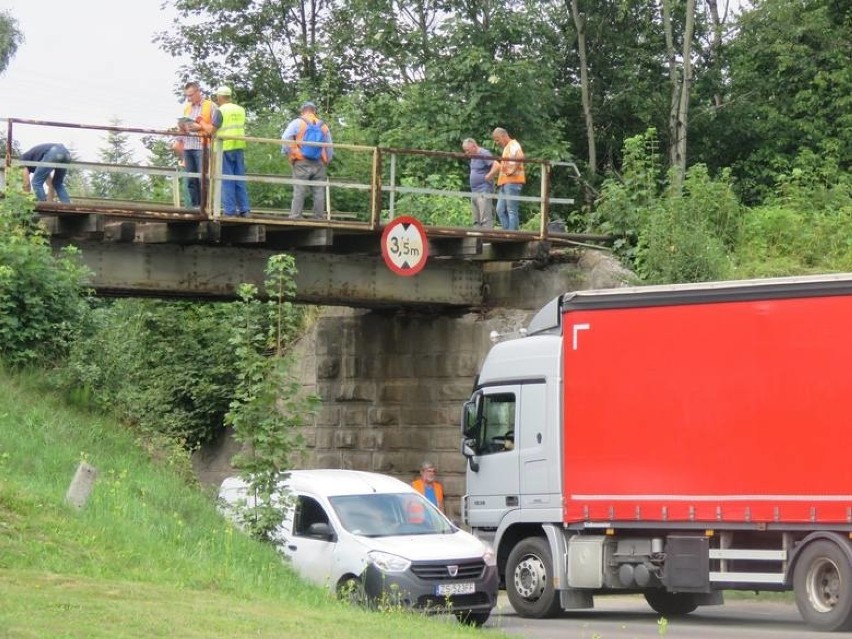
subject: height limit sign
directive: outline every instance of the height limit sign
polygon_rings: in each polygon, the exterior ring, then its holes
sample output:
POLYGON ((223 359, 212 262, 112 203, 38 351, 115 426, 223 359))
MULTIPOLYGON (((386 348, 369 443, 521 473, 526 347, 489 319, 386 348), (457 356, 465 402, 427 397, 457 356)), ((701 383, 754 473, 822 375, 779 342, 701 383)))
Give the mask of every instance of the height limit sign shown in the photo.
POLYGON ((382 255, 387 266, 396 273, 403 276, 412 276, 418 273, 424 268, 428 255, 428 242, 425 231, 420 221, 408 216, 401 216, 391 221, 384 229, 382 236, 382 255))

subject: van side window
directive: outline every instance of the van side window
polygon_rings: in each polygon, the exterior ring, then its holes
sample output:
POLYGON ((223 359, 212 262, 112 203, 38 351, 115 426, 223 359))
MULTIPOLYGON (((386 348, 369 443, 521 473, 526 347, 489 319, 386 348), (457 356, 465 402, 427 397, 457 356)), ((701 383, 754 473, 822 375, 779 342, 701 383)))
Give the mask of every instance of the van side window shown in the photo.
POLYGON ((481 438, 479 442, 479 454, 492 454, 514 449, 515 429, 516 399, 514 393, 501 393, 483 396, 481 438))
POLYGON ((305 496, 299 496, 296 503, 293 533, 296 536, 313 536, 308 532, 311 525, 317 523, 321 523, 330 524, 328 516, 320 504, 315 499, 305 496))

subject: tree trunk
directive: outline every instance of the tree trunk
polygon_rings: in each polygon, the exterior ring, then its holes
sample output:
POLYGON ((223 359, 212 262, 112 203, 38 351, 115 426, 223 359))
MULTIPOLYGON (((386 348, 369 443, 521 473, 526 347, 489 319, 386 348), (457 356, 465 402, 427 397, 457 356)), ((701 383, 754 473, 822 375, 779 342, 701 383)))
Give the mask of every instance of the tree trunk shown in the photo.
MULTIPOLYGON (((577 34, 577 44, 580 64, 581 96, 586 130, 588 149, 588 170, 589 178, 593 181, 597 171, 597 160, 593 113, 591 103, 591 96, 587 57, 586 43, 585 20, 581 15, 578 6, 579 0, 570 0, 570 7, 577 34)), ((594 195, 589 188, 584 188, 585 198, 588 203, 594 200, 594 195)))
POLYGON ((688 115, 692 81, 692 42, 694 30, 695 8, 695 0, 687 0, 684 30, 683 47, 683 68, 677 119, 677 163, 675 167, 675 186, 676 192, 680 192, 685 174, 687 159, 688 115))
POLYGON ((670 88, 670 106, 668 122, 669 146, 669 166, 676 166, 677 115, 680 98, 680 84, 678 78, 677 62, 674 42, 670 2, 673 0, 661 0, 661 14, 666 46, 666 57, 668 65, 670 88))
POLYGON ((723 105, 723 97, 721 91, 721 80, 722 76, 721 65, 722 30, 724 21, 727 15, 727 1, 725 5, 725 17, 720 17, 718 0, 707 0, 707 4, 710 16, 712 29, 712 37, 709 47, 709 65, 713 70, 715 81, 719 82, 719 89, 714 94, 714 105, 717 109, 723 105))
POLYGON ((688 115, 692 78, 692 43, 695 20, 695 0, 686 0, 681 70, 679 74, 675 48, 670 3, 674 0, 662 0, 662 19, 664 27, 671 88, 671 96, 669 118, 669 156, 672 173, 672 192, 678 194, 681 190, 686 168, 686 160, 688 125, 688 115))

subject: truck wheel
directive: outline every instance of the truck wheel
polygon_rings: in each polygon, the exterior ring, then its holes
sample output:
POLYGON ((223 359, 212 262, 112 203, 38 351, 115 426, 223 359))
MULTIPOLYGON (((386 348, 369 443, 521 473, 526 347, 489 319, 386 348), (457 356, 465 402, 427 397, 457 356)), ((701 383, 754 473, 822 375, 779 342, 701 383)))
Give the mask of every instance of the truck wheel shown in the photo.
POLYGON ((539 536, 520 541, 513 549, 509 555, 506 568, 506 588, 509 600, 515 610, 520 616, 530 618, 546 618, 555 616, 561 611, 560 602, 553 584, 551 552, 547 541, 539 536))
POLYGON ((826 540, 817 540, 807 545, 802 551, 796 563, 794 571, 794 590, 797 606, 803 619, 810 625, 819 630, 826 631, 852 630, 852 567, 846 554, 837 544, 826 540))
POLYGON ((697 604, 694 595, 690 593, 674 593, 661 590, 650 590, 644 592, 645 599, 654 611, 666 617, 674 617, 683 616, 692 612, 697 608, 697 604))

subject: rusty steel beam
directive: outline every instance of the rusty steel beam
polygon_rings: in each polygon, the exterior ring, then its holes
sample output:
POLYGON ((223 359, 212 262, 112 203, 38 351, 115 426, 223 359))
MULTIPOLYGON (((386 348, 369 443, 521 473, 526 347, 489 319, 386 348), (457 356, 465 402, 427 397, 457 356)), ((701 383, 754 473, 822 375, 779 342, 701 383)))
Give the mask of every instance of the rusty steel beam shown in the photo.
MULTIPOLYGON (((252 283, 262 290, 267 259, 277 251, 223 246, 123 243, 73 240, 73 244, 80 249, 83 261, 93 273, 90 284, 99 295, 228 300, 235 300, 238 286, 243 283, 252 283)), ((435 260, 414 277, 401 277, 387 268, 381 257, 350 255, 345 256, 304 252, 289 252, 296 258, 296 302, 368 308, 479 308, 482 304, 483 276, 481 266, 470 262, 451 260, 435 260)), ((71 242, 53 237, 52 244, 56 250, 71 242)))

